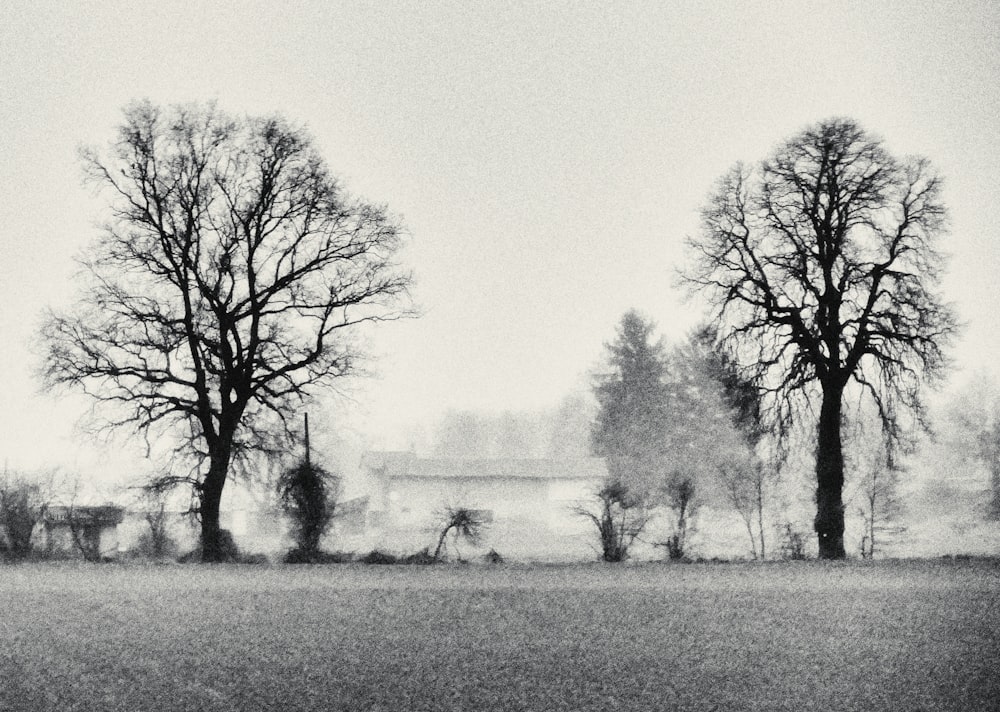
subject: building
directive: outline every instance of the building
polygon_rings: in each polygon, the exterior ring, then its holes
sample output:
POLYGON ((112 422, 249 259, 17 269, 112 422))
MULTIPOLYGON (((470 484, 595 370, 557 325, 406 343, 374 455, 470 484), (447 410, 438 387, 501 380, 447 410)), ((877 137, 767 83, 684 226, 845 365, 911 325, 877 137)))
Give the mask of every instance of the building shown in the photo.
POLYGON ((33 547, 49 556, 85 557, 92 560, 116 557, 119 548, 118 525, 122 523, 124 516, 124 508, 112 505, 96 506, 55 506, 47 507, 33 534, 33 547))
POLYGON ((550 459, 483 459, 423 458, 409 452, 369 452, 363 457, 361 465, 370 487, 367 522, 368 543, 398 553, 410 553, 435 544, 441 528, 442 513, 450 506, 477 510, 486 527, 478 546, 450 541, 450 554, 471 558, 493 550, 506 557, 522 560, 580 560, 595 556, 593 526, 573 510, 592 500, 608 475, 602 458, 550 459))

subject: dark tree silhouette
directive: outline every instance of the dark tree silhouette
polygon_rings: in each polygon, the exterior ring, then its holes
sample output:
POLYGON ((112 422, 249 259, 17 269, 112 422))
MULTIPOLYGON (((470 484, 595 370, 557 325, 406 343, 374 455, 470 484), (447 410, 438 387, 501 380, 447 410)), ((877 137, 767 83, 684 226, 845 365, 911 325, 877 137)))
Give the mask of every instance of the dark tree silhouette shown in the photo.
POLYGON ((851 120, 835 119, 816 124, 787 141, 756 169, 739 164, 722 178, 702 213, 702 233, 688 242, 695 261, 683 275, 691 290, 709 295, 723 337, 765 393, 771 415, 784 433, 792 422, 809 412, 802 406, 819 399, 816 456, 816 528, 821 558, 844 558, 844 465, 841 430, 845 392, 857 387, 875 403, 888 437, 899 441, 906 432, 904 415, 922 420, 921 383, 940 376, 947 364, 943 352, 957 328, 956 317, 936 292, 943 263, 934 245, 944 226, 945 210, 940 197, 941 182, 925 158, 896 159, 875 139, 851 120))
POLYGON ((7 472, 6 467, 0 482, 0 554, 13 559, 23 559, 30 555, 32 547, 32 538, 36 524, 44 517, 48 504, 48 500, 39 484, 31 482, 21 475, 7 472))
POLYGON ((46 385, 79 387, 96 399, 107 419, 100 424, 153 438, 169 433, 178 444, 175 454, 193 458, 190 471, 180 471, 160 483, 191 486, 201 524, 202 558, 208 562, 223 559, 219 521, 220 498, 232 470, 255 452, 281 450, 293 438, 287 416, 315 390, 355 371, 358 355, 351 326, 404 316, 403 299, 411 279, 393 263, 400 244, 399 229, 384 209, 350 198, 332 177, 307 134, 280 118, 233 118, 209 106, 156 107, 146 102, 129 107, 107 159, 88 151, 82 156, 89 179, 110 194, 111 221, 82 262, 85 289, 76 307, 65 313, 50 313, 42 330, 46 385))
POLYGON ((336 512, 336 507, 339 491, 339 479, 307 458, 282 473, 278 482, 278 493, 282 506, 292 521, 292 533, 296 546, 288 555, 287 562, 306 563, 319 560, 321 552, 320 546, 322 538, 328 529, 336 512))
POLYGON ((435 550, 432 557, 433 562, 440 562, 448 533, 453 532, 456 539, 463 538, 475 545, 479 542, 487 523, 479 511, 463 507, 449 507, 444 510, 439 518, 441 528, 435 550))

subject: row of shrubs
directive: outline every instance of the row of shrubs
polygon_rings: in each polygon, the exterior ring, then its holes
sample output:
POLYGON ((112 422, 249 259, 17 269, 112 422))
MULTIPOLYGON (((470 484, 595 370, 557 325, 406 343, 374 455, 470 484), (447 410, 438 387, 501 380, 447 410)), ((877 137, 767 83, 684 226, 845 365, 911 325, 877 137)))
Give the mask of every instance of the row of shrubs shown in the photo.
MULTIPOLYGON (((398 555, 378 549, 360 555, 350 552, 318 552, 314 554, 308 554, 297 549, 289 551, 283 559, 284 563, 329 564, 358 563, 376 565, 392 565, 396 564, 413 565, 432 565, 440 562, 426 547, 420 551, 406 555, 398 555)), ((504 556, 492 549, 480 558, 486 563, 493 564, 504 564, 504 556)), ((459 563, 465 563, 463 559, 459 563)))

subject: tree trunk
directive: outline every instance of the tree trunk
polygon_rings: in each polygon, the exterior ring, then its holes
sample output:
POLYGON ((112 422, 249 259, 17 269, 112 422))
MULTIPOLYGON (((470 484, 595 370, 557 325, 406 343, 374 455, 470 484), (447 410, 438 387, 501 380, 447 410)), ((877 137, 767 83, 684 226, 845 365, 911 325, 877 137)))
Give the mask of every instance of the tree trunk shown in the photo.
POLYGON ((844 464, 841 439, 842 387, 824 383, 822 403, 818 431, 818 441, 816 459, 817 488, 816 493, 817 512, 814 524, 819 546, 819 559, 846 559, 844 544, 844 508, 842 498, 844 475, 844 464))
POLYGON ((757 463, 756 478, 755 486, 756 492, 756 509, 759 538, 760 561, 766 560, 765 532, 764 521, 764 504, 763 479, 764 475, 762 463, 757 463))
POLYGON ((221 498, 226 480, 230 458, 228 453, 216 453, 211 456, 209 471, 202 485, 200 497, 201 538, 202 558, 204 562, 216 563, 225 561, 230 554, 224 545, 220 523, 220 512, 221 498))
POLYGON ((441 532, 433 557, 434 561, 439 561, 440 554, 443 548, 445 541, 447 535, 451 528, 450 525, 441 532))

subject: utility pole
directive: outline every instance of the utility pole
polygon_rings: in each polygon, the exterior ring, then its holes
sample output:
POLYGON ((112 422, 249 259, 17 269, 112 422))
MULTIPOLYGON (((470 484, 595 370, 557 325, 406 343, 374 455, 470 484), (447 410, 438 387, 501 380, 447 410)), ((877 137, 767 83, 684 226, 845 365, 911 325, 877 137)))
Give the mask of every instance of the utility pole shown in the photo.
POLYGON ((304 413, 305 439, 305 461, 307 466, 311 467, 310 443, 309 434, 309 428, 308 413, 304 413))

